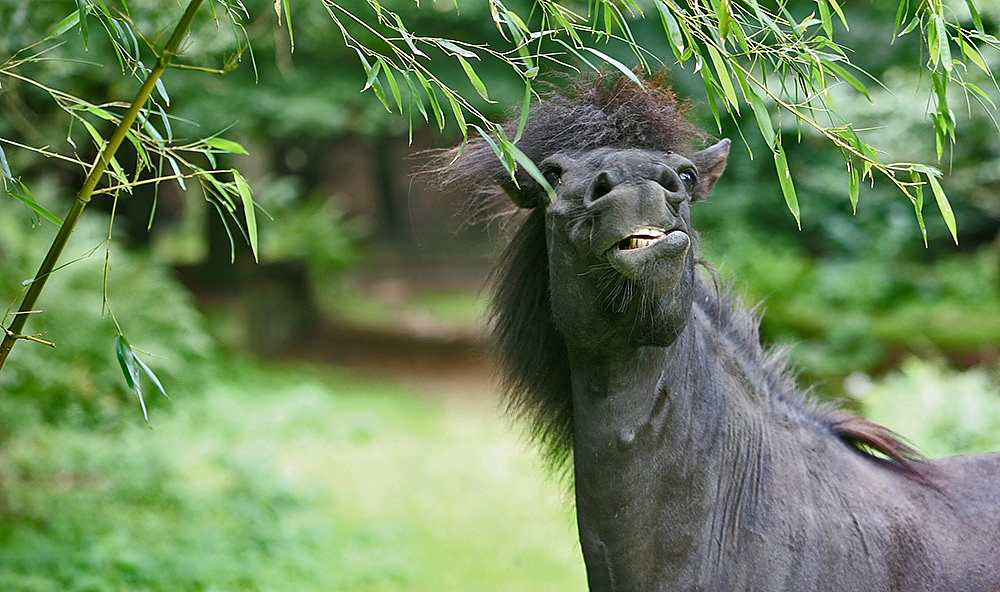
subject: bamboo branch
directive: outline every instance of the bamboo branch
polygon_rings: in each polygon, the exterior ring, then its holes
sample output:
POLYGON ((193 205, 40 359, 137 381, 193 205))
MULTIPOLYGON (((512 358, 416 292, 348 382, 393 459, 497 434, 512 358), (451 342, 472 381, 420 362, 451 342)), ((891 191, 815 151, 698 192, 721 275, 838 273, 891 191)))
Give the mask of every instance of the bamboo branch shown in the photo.
POLYGON ((71 236, 83 211, 90 202, 96 188, 139 113, 146 103, 163 73, 169 67, 203 0, 190 0, 189 4, 150 72, 104 148, 95 161, 70 211, 67 215, 30 285, 10 326, 3 329, 4 337, 0 345, 0 370, 18 339, 29 339, 23 332, 24 326, 34 310, 39 296, 71 236))

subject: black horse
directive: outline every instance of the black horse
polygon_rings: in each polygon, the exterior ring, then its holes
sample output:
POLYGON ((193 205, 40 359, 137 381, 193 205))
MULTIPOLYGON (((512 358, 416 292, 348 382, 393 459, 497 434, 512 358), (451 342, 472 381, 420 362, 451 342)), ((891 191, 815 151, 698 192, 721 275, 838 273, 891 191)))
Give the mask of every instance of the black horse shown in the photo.
POLYGON ((440 172, 446 182, 468 186, 478 202, 506 193, 521 210, 523 219, 494 273, 491 314, 498 357, 511 407, 529 420, 533 433, 557 464, 572 459, 579 530, 591 591, 618 591, 930 591, 1000 590, 1000 454, 923 460, 887 430, 867 420, 809 402, 787 374, 783 361, 760 344, 757 319, 697 269, 698 235, 691 226, 689 207, 707 195, 727 165, 728 140, 692 154, 691 147, 706 142, 661 76, 640 87, 625 77, 603 76, 545 97, 533 110, 518 147, 536 163, 555 192, 550 193, 522 171, 511 181, 485 142, 472 142, 440 172))

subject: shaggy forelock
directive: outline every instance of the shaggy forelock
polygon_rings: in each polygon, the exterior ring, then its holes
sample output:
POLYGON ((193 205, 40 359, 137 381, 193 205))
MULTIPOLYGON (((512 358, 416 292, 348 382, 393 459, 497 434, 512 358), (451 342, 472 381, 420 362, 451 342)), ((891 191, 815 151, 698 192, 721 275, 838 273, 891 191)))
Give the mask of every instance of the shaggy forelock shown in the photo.
MULTIPOLYGON (((523 132, 516 146, 537 165, 555 153, 567 151, 584 151, 600 147, 645 149, 664 152, 671 151, 686 153, 706 139, 706 135, 689 121, 687 104, 676 96, 663 73, 644 79, 642 87, 628 77, 617 73, 605 73, 570 84, 567 88, 554 88, 542 96, 530 110, 523 132)), ((502 193, 498 183, 510 178, 490 145, 481 138, 473 138, 464 146, 442 153, 430 173, 444 185, 473 189, 471 196, 475 206, 502 193)), ((520 119, 514 118, 505 125, 507 137, 514 138, 520 119)), ((523 169, 517 172, 517 183, 530 182, 523 169)))

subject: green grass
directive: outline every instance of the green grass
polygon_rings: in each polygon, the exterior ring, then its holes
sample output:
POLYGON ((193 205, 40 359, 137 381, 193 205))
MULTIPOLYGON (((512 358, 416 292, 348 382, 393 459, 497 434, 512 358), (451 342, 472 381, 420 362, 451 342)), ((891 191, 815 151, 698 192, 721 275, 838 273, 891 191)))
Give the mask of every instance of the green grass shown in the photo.
POLYGON ((545 479, 535 456, 499 415, 487 393, 468 399, 430 398, 393 384, 369 384, 332 371, 238 368, 200 397, 180 397, 153 413, 153 430, 145 429, 137 416, 134 428, 105 432, 35 422, 24 409, 2 409, 0 434, 0 591, 196 590, 357 591, 534 591, 585 589, 584 575, 571 508, 562 485, 545 479))

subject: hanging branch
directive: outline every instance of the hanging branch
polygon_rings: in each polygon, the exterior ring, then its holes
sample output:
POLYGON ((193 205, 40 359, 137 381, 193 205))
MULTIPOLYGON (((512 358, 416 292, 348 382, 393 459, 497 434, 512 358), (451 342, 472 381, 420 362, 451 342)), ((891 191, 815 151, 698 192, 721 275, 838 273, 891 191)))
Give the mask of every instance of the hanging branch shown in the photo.
POLYGON ((33 313, 40 294, 57 263, 84 210, 90 202, 96 188, 135 121, 152 93, 164 71, 168 68, 201 5, 204 0, 191 0, 172 34, 158 56, 155 66, 150 70, 138 92, 105 146, 94 163, 70 211, 65 218, 38 271, 30 283, 10 326, 5 328, 3 339, 0 343, 0 368, 1 370, 14 345, 19 340, 29 338, 23 334, 25 324, 33 313))

